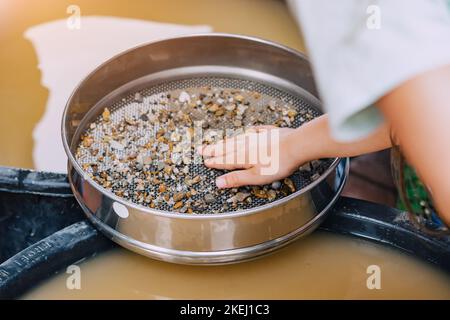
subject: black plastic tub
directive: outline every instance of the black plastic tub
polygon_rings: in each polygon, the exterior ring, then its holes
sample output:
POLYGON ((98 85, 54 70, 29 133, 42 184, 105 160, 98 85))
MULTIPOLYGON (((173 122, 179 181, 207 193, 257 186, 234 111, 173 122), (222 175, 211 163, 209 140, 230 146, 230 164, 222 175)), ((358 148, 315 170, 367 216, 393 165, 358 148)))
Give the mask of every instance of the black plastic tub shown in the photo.
MULTIPOLYGON (((98 232, 85 218, 83 212, 73 197, 65 175, 60 174, 37 172, 26 170, 0 167, 0 298, 5 299, 18 297, 37 284, 74 263, 116 246, 98 232)), ((395 248, 436 265, 450 274, 450 237, 434 237, 418 230, 408 221, 406 213, 392 208, 356 199, 341 197, 333 208, 331 214, 319 229, 373 241, 395 248)))

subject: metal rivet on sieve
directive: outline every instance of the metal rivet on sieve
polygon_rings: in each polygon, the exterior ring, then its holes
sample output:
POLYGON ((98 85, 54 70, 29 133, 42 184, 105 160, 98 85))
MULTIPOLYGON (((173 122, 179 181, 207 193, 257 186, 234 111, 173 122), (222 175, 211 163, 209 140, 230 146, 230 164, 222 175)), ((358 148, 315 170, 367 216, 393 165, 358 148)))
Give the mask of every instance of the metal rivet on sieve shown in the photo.
POLYGON ((120 203, 116 202, 113 203, 113 208, 116 214, 120 217, 125 219, 126 218, 130 215, 129 214, 127 207, 120 203))

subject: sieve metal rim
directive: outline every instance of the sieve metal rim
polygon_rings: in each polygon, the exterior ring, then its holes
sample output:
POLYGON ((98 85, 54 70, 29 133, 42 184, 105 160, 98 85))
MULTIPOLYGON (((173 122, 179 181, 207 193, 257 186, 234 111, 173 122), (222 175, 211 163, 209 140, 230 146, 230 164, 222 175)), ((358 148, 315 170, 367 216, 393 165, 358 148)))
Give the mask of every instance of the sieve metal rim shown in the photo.
POLYGON ((344 169, 344 174, 339 186, 338 190, 329 203, 315 216, 303 225, 280 237, 272 239, 268 241, 245 247, 239 247, 232 249, 213 251, 204 251, 180 250, 171 248, 167 248, 142 242, 133 238, 126 234, 122 233, 106 224, 100 219, 94 215, 82 204, 83 208, 87 209, 87 214, 91 222, 105 234, 119 244, 133 251, 158 260, 171 262, 179 264, 200 266, 205 265, 210 266, 232 264, 254 260, 288 245, 310 232, 314 231, 318 224, 325 219, 330 209, 338 200, 348 178, 349 168, 349 159, 345 157, 343 165, 344 169))
MULTIPOLYGON (((200 33, 161 39, 139 45, 122 52, 112 57, 100 65, 88 74, 75 88, 72 92, 68 100, 64 109, 61 126, 63 145, 68 158, 68 172, 70 172, 70 166, 71 166, 93 187, 102 194, 117 202, 146 213, 172 218, 187 219, 219 219, 235 217, 258 213, 283 204, 307 192, 315 187, 323 181, 337 166, 340 161, 345 160, 345 158, 335 158, 328 168, 322 173, 318 179, 312 182, 305 187, 287 196, 272 202, 259 206, 247 209, 210 214, 193 214, 181 213, 158 209, 154 209, 125 200, 106 189, 91 179, 87 173, 80 167, 73 154, 71 148, 75 134, 68 145, 67 139, 68 134, 65 127, 65 121, 72 99, 80 87, 84 85, 93 74, 103 67, 119 57, 137 49, 143 47, 159 42, 170 41, 183 38, 198 37, 206 36, 211 37, 224 37, 248 40, 275 47, 293 54, 304 60, 309 61, 303 53, 275 42, 255 37, 222 33, 200 33)), ((69 174, 69 180, 72 186, 73 182, 69 174)), ((289 80, 281 79, 285 81, 289 80)))

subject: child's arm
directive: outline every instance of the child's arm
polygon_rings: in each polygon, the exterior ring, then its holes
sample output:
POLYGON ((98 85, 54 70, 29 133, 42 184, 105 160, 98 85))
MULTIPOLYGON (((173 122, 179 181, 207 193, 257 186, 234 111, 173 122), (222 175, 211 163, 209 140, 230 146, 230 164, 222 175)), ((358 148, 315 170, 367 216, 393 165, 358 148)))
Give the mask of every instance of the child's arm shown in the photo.
POLYGON ((334 157, 347 157, 356 156, 385 149, 391 147, 391 144, 389 128, 383 123, 374 133, 367 137, 357 141, 347 143, 343 142, 339 142, 331 137, 328 121, 328 116, 324 115, 312 121, 297 129, 298 133, 290 137, 292 144, 295 153, 301 155, 303 162, 321 158, 334 157))
MULTIPOLYGON (((391 146, 390 133, 386 125, 382 125, 376 132, 362 140, 350 143, 341 143, 334 140, 330 134, 327 115, 323 115, 296 129, 281 128, 277 143, 270 143, 270 138, 265 136, 257 141, 248 139, 246 144, 245 139, 247 134, 239 136, 234 140, 229 139, 200 149, 199 153, 205 157, 205 166, 220 169, 244 169, 231 172, 219 177, 216 182, 219 188, 227 188, 245 185, 257 185, 269 183, 287 177, 301 165, 308 161, 321 158, 354 156, 384 149, 391 146), (263 148, 265 154, 271 154, 271 163, 277 166, 276 172, 268 175, 261 172, 263 168, 268 167, 267 162, 263 165, 264 159, 259 159, 251 164, 249 154, 257 154, 263 148), (238 163, 237 159, 245 159, 246 161, 238 163)), ((261 135, 263 133, 252 133, 261 135)))
POLYGON ((416 169, 422 180, 430 189, 436 206, 442 218, 450 225, 450 65, 420 75, 406 82, 392 91, 379 101, 378 105, 385 117, 391 124, 395 137, 407 159, 416 169))

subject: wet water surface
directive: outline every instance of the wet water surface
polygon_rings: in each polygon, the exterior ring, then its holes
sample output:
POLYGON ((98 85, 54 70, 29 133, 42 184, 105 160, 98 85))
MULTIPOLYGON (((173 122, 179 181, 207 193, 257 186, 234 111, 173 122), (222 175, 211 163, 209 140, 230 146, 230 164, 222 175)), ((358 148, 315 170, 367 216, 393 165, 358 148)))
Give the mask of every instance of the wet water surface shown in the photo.
POLYGON ((206 267, 202 266, 183 266, 152 260, 121 249, 115 249, 88 260, 80 264, 81 278, 81 290, 67 290, 66 282, 70 274, 62 273, 49 280, 26 295, 24 299, 94 299, 98 298, 121 299, 450 299, 450 276, 428 264, 389 248, 350 237, 346 237, 322 232, 317 232, 272 255, 253 261, 234 265, 206 267), (368 267, 375 265, 380 268, 380 281, 381 289, 368 289, 367 280, 372 274, 367 273, 368 267))

